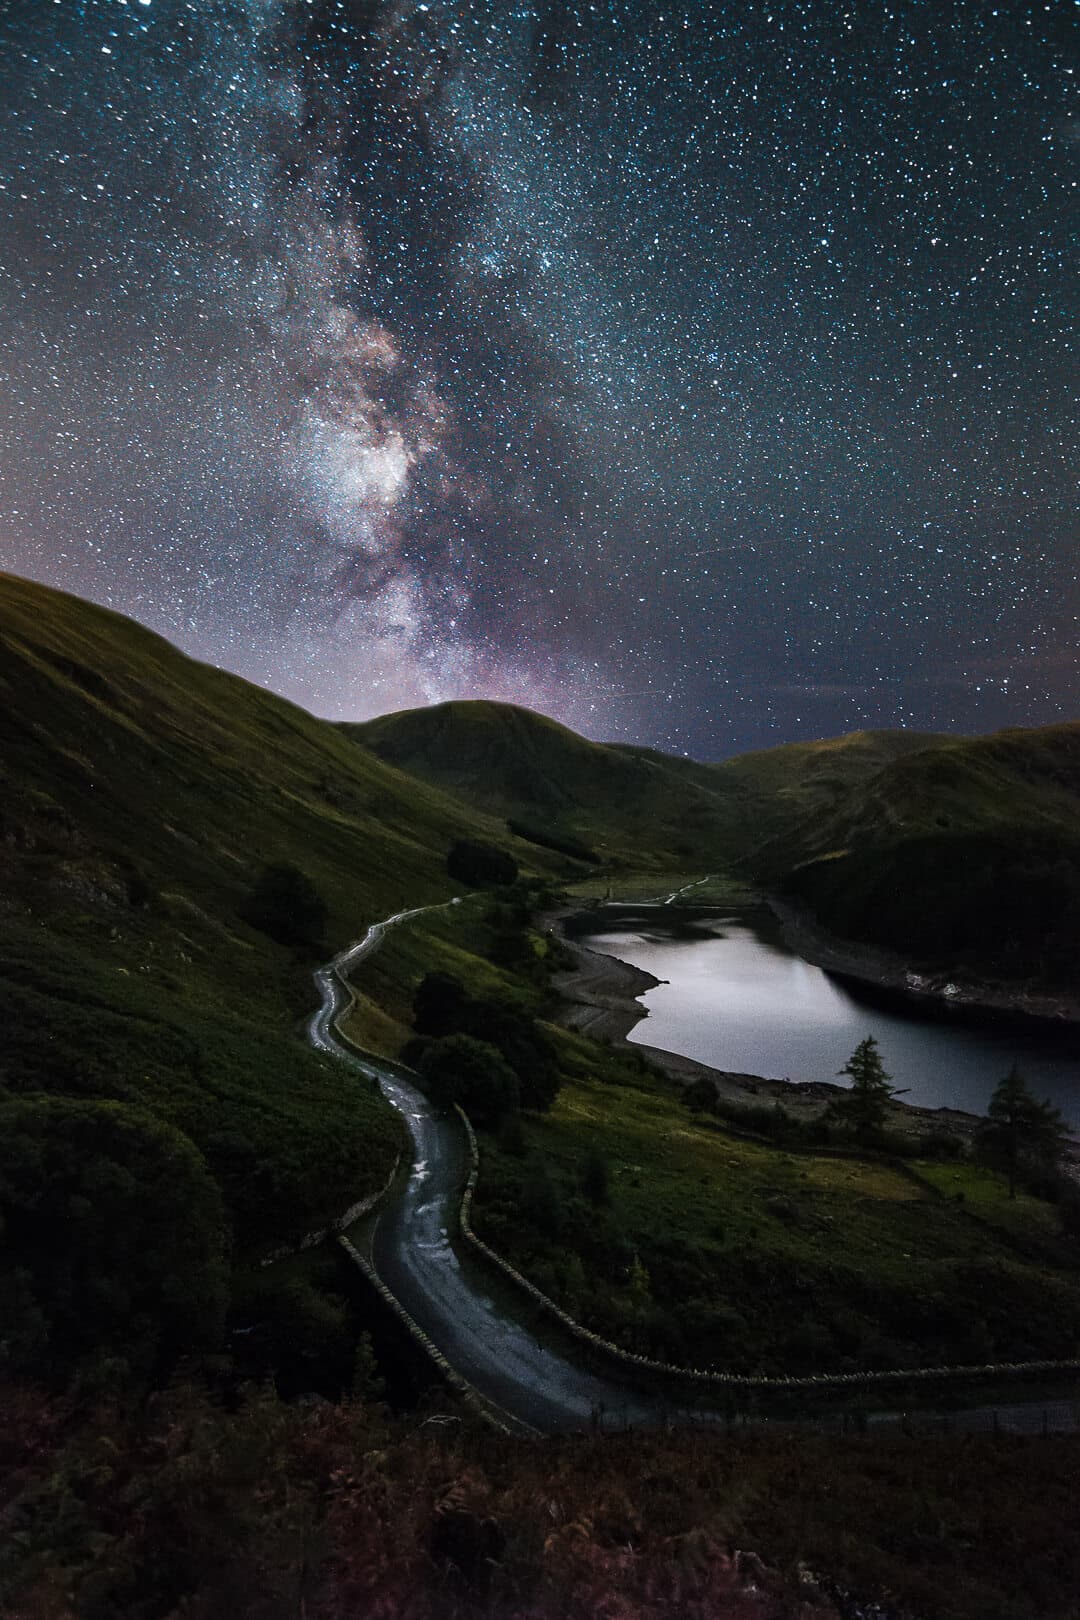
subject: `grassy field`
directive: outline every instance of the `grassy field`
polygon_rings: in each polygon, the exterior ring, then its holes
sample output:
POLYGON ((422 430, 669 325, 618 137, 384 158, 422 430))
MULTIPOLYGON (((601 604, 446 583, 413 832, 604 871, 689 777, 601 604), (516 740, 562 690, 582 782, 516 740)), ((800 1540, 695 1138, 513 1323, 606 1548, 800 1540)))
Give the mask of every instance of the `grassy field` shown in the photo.
MULTIPOLYGON (((489 899, 482 895, 464 896, 460 905, 414 919, 390 931, 377 952, 363 962, 351 981, 357 1001, 343 1028, 358 1045, 394 1059, 411 1035, 412 997, 419 982, 429 971, 455 975, 479 998, 493 997, 535 1010, 545 997, 541 979, 534 984, 495 965, 486 954, 491 931, 486 918, 489 899)), ((543 941, 534 940, 538 955, 544 951, 543 941)))
POLYGON ((913 1161, 910 1168, 923 1181, 941 1195, 958 1203, 972 1216, 1005 1233, 1029 1241, 1054 1238, 1059 1229, 1054 1206, 1019 1187, 1010 1199, 1006 1178, 986 1167, 969 1161, 949 1164, 913 1161))
POLYGON ((815 1151, 788 1152, 738 1137, 684 1109, 667 1082, 637 1062, 560 1033, 565 1083, 550 1115, 524 1121, 523 1143, 484 1139, 476 1212, 477 1230, 589 1325, 629 1347, 683 1362, 742 1372, 843 1371, 857 1368, 1073 1356, 1080 1350, 1080 1273, 1074 1253, 1059 1235, 1051 1207, 1026 1197, 1010 1205, 1003 1181, 979 1168, 918 1162, 913 1167, 815 1151), (607 1166, 607 1199, 589 1202, 586 1165, 596 1155, 607 1166))

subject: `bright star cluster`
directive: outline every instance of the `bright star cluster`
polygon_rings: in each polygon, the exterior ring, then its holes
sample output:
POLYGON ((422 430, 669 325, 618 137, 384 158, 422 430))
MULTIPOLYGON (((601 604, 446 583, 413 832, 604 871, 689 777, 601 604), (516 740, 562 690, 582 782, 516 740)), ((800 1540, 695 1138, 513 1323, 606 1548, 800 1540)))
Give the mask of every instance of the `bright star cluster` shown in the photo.
POLYGON ((749 747, 872 725, 975 730, 1079 715, 1075 404, 1077 65, 1068 6, 928 0, 426 0, 7 0, 0 26, 0 564, 131 613, 188 649, 337 719, 461 695, 525 701, 593 734, 716 758, 749 747))

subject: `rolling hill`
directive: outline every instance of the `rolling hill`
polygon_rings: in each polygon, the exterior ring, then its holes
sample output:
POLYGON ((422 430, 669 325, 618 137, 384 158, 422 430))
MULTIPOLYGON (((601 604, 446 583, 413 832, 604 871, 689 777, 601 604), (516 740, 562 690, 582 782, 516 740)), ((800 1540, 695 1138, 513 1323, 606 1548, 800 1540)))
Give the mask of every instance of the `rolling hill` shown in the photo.
POLYGON ((740 789, 702 766, 652 751, 591 742, 545 716, 517 706, 485 701, 459 701, 393 714, 341 729, 365 750, 484 811, 552 835, 579 839, 606 859, 674 868, 693 860, 706 863, 739 846, 743 811, 740 789))
POLYGON ((224 1190, 240 1244, 256 1246, 309 1226, 376 1180, 396 1150, 396 1129, 375 1095, 362 1095, 308 1051, 296 1032, 310 1004, 310 956, 356 936, 367 920, 450 893, 445 856, 454 839, 478 836, 511 849, 542 873, 568 869, 543 839, 579 845, 604 862, 684 869, 729 863, 806 904, 837 935, 894 945, 913 959, 964 963, 1011 978, 1068 979, 1080 936, 1080 725, 965 739, 872 732, 701 765, 636 748, 592 743, 540 715, 497 703, 457 703, 336 727, 234 677, 195 662, 129 620, 38 585, 0 576, 0 988, 7 1022, 0 1089, 106 1099, 147 1109, 194 1140, 224 1190), (299 866, 326 906, 320 939, 288 944, 252 921, 254 897, 269 867, 299 866), (527 836, 509 836, 507 817, 527 836))
POLYGON ((920 961, 1064 987, 1073 986, 1080 938, 1080 723, 1025 730, 1008 730, 983 737, 940 739, 891 761, 827 814, 783 833, 757 852, 758 871, 810 906, 824 925, 837 934, 891 946, 920 961))
POLYGON ((794 837, 827 818, 874 779, 886 765, 938 740, 928 735, 902 732, 861 732, 828 741, 786 745, 707 765, 642 747, 591 742, 541 714, 511 705, 478 700, 459 701, 387 715, 341 729, 378 757, 459 798, 479 810, 576 835, 611 856, 678 866, 689 861, 751 861, 765 871, 769 842, 794 837))

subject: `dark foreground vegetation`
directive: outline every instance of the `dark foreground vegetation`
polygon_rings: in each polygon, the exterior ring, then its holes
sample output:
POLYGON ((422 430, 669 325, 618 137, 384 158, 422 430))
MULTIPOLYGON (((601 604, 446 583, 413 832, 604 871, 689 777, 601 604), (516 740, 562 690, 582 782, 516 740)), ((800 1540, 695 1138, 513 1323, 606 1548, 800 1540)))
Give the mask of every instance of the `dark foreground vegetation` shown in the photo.
POLYGON ((1074 1507, 1080 1436, 1040 1439, 895 1432, 864 1437, 792 1432, 648 1435, 525 1443, 473 1427, 438 1398, 402 1419, 370 1400, 285 1406, 269 1391, 250 1386, 224 1400, 198 1384, 176 1383, 135 1411, 110 1401, 79 1407, 30 1389, 0 1391, 0 1610, 21 1620, 215 1620, 234 1615, 265 1620, 594 1620, 849 1620, 870 1614, 894 1620, 1071 1620, 1080 1583, 1080 1531, 1074 1507))

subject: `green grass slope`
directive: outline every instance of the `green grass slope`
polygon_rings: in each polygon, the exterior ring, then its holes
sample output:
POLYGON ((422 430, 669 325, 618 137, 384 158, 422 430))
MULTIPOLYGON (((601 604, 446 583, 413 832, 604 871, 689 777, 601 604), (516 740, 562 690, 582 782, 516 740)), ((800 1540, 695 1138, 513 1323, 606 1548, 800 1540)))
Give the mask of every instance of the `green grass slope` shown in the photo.
POLYGON ((789 744, 736 757, 707 768, 732 791, 737 792, 744 807, 745 842, 740 853, 768 869, 771 843, 779 839, 776 852, 781 867, 786 861, 787 840, 805 838, 871 785, 888 766, 939 741, 934 735, 910 732, 878 730, 860 731, 826 740, 789 744))
POLYGON ((394 714, 342 729, 371 753, 491 814, 518 820, 553 834, 581 839, 606 859, 671 867, 723 858, 740 843, 741 801, 739 790, 704 767, 647 750, 594 743, 528 708, 483 701, 461 701, 394 714))
MULTIPOLYGON (((339 947, 392 909, 447 897, 446 852, 453 839, 478 833, 477 815, 356 748, 338 729, 234 677, 195 662, 129 620, 38 585, 0 575, 0 986, 5 1036, 0 1063, 0 1097, 38 1092, 116 1100, 149 1110, 191 1136, 224 1190, 241 1250, 294 1236, 342 1209, 382 1179, 399 1143, 397 1121, 377 1096, 307 1049, 302 1024, 315 999, 309 976, 318 941, 303 954, 277 943, 244 920, 253 888, 266 864, 287 861, 302 867, 326 902, 325 949, 339 947)), ((505 842, 505 827, 493 823, 489 836, 505 842)))
POLYGON ((530 710, 499 703, 467 700, 393 714, 342 729, 379 757, 481 809, 574 835, 610 858, 648 859, 675 870, 690 870, 694 863, 748 861, 767 872, 769 845, 776 839, 779 870, 786 865, 785 843, 828 818, 892 762, 937 740, 930 736, 901 732, 862 732, 826 741, 786 745, 708 765, 629 745, 595 743, 530 710))
POLYGON ((761 871, 779 875, 787 891, 809 903, 825 924, 839 934, 893 946, 918 958, 1045 984, 1072 985, 1080 936, 1080 723, 1025 730, 1009 730, 983 737, 938 739, 892 760, 825 815, 778 835, 758 856, 761 871))

